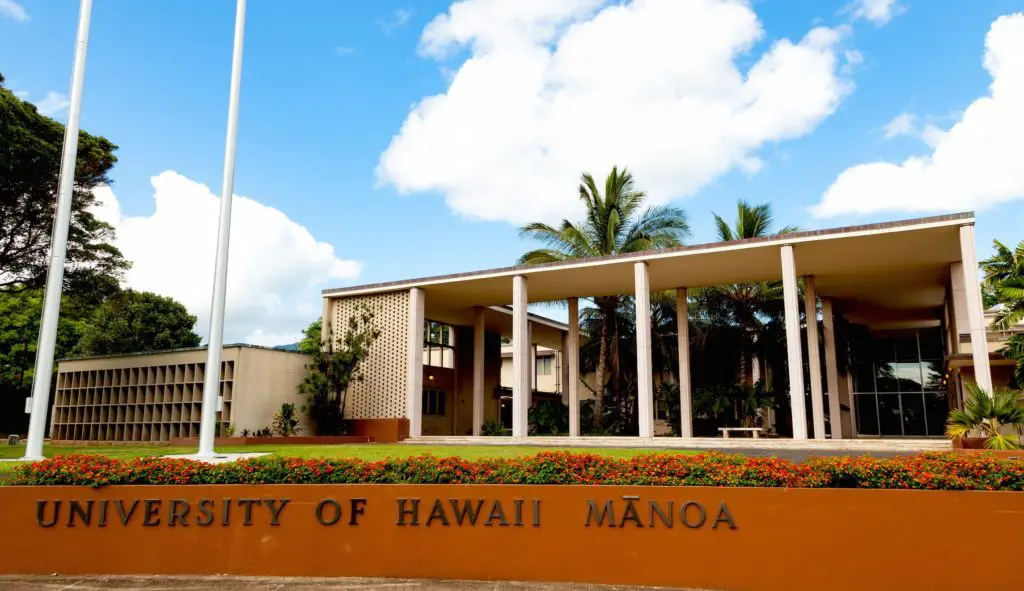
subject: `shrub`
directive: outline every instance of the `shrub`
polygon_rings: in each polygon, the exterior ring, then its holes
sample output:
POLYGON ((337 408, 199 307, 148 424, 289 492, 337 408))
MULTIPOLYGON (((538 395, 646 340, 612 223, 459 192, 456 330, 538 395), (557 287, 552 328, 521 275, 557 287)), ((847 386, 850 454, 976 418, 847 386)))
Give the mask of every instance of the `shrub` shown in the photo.
POLYGON ((272 426, 274 433, 284 437, 296 435, 300 430, 298 426, 299 420, 295 405, 291 403, 283 403, 279 411, 274 415, 272 426))
POLYGON ((494 421, 489 421, 482 424, 481 431, 482 435, 487 436, 502 436, 506 434, 506 430, 500 422, 494 421))
POLYGON ((1024 491, 1024 462, 985 455, 935 453, 903 458, 831 457, 796 463, 770 458, 755 458, 711 452, 694 455, 651 454, 625 458, 563 452, 546 452, 527 457, 470 461, 461 458, 425 456, 371 462, 355 459, 308 459, 269 457, 215 465, 180 459, 142 458, 125 461, 102 456, 63 456, 19 467, 8 485, 81 485, 85 486, 187 484, 505 484, 689 486, 970 490, 1024 491))

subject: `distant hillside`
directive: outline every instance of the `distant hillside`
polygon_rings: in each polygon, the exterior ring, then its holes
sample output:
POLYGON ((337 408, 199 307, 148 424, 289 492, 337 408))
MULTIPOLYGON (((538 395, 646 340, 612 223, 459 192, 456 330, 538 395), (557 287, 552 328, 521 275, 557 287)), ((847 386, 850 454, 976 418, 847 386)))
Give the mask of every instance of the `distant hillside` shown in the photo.
POLYGON ((288 351, 299 351, 299 343, 291 343, 293 344, 283 345, 273 347, 274 349, 288 351))

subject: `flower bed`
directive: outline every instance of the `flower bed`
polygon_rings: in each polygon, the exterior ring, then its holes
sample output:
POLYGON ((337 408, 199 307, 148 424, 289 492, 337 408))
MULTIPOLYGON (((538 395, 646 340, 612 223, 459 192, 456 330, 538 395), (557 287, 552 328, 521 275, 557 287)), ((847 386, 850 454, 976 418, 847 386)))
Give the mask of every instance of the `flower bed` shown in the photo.
POLYGON ((547 452, 522 458, 469 461, 458 458, 425 456, 380 461, 265 458, 213 465, 187 460, 143 458, 126 461, 95 455, 63 456, 18 468, 9 486, 69 485, 98 486, 117 485, 296 484, 519 484, 542 485, 609 485, 907 489, 1024 491, 1024 462, 1001 459, 993 456, 938 453, 891 459, 860 457, 816 458, 805 463, 713 453, 693 455, 652 454, 621 459, 565 452, 547 452))

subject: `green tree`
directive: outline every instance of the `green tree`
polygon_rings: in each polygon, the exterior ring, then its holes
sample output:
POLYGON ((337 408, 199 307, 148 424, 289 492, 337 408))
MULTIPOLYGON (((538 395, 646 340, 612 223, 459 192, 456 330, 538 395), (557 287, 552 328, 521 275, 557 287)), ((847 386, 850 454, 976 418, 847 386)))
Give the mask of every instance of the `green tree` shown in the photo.
MULTIPOLYGON (((306 404, 303 408, 313 422, 318 435, 337 435, 343 433, 345 400, 350 384, 355 381, 363 381, 363 376, 359 370, 360 363, 369 355, 370 347, 380 334, 375 324, 373 311, 364 306, 357 315, 350 318, 344 334, 340 338, 328 333, 328 347, 312 346, 310 363, 306 367, 306 375, 298 387, 298 393, 306 397, 306 404)), ((310 329, 305 332, 308 338, 310 329)))
POLYGON ((298 352, 312 355, 322 348, 322 339, 321 335, 322 327, 322 319, 317 319, 310 324, 307 328, 303 330, 303 337, 298 344, 298 352))
MULTIPOLYGON (((635 189, 633 177, 627 169, 614 167, 604 182, 603 191, 588 172, 582 175, 578 193, 586 208, 584 221, 574 223, 566 219, 557 227, 539 222, 530 223, 521 228, 521 236, 541 241, 546 247, 529 251, 518 260, 519 264, 538 264, 644 251, 678 246, 689 231, 686 215, 681 209, 669 206, 642 207, 646 194, 635 189)), ((603 389, 610 383, 617 401, 622 391, 619 368, 617 311, 622 303, 622 295, 593 297, 599 319, 599 351, 596 373, 598 393, 593 414, 595 425, 599 427, 602 420, 603 389)))
MULTIPOLYGON (((740 333, 740 356, 739 381, 742 386, 753 387, 753 361, 759 345, 765 345, 771 341, 766 336, 770 326, 778 325, 782 317, 783 290, 781 281, 764 281, 719 286, 695 291, 695 301, 713 325, 735 325, 740 333)), ((774 232, 774 218, 770 203, 753 205, 742 199, 737 202, 736 220, 732 226, 718 214, 714 214, 719 241, 730 241, 756 238, 793 232, 797 228, 788 226, 774 232)))
MULTIPOLYGON (((16 291, 43 287, 48 266, 63 140, 66 131, 61 123, 39 114, 35 106, 18 98, 4 85, 0 74, 0 291, 16 291)), ((103 296, 115 293, 129 264, 112 244, 113 228, 95 217, 90 210, 97 202, 93 189, 111 183, 108 174, 116 160, 113 152, 118 148, 107 139, 81 132, 79 138, 65 272, 65 287, 71 290, 103 296)))
MULTIPOLYGON (((997 240, 994 242, 995 254, 979 263, 984 274, 983 291, 992 293, 1001 307, 995 320, 994 328, 1009 331, 1018 327, 1024 320, 1024 240, 1013 250, 997 240)), ((1024 387, 1024 333, 1014 331, 1010 336, 1006 345, 1000 352, 1004 357, 1016 361, 1015 380, 1019 386, 1024 387)))
POLYGON ((105 355, 195 347, 200 344, 200 336, 194 332, 197 319, 180 303, 171 298, 152 293, 127 290, 99 306, 84 329, 74 352, 79 355, 105 355))

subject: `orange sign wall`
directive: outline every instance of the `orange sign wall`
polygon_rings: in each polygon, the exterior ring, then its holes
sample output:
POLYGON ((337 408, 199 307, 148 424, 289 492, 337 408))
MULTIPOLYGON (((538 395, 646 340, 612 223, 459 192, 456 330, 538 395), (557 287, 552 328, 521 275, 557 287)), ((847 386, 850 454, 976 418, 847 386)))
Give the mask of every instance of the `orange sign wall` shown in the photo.
POLYGON ((223 485, 103 488, 53 487, 0 488, 0 529, 10 544, 0 555, 0 574, 222 574, 292 576, 367 576, 493 580, 565 581, 738 590, 948 590, 1011 588, 1020 580, 1019 560, 996 542, 1017 539, 1024 530, 1024 493, 632 487, 433 485, 223 485), (984 538, 965 539, 968 530, 984 538))

